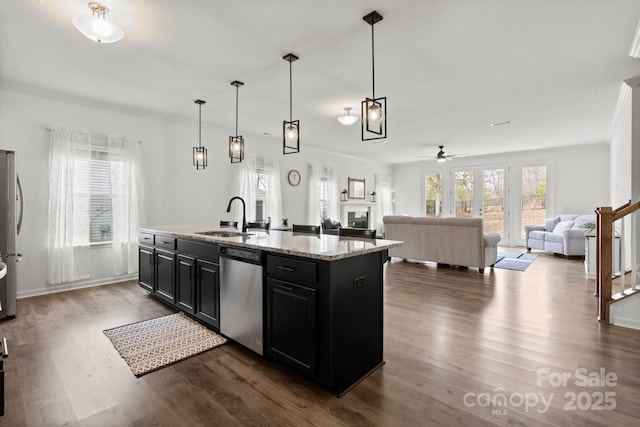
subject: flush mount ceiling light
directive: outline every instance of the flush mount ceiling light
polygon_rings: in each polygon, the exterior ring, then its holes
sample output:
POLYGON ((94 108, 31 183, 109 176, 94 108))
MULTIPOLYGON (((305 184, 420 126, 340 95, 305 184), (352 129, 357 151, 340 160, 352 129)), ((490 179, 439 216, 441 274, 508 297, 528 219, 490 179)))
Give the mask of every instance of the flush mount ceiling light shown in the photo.
POLYGON ((201 110, 202 104, 206 103, 206 101, 200 100, 196 100, 195 103, 199 105, 199 146, 193 148, 193 164, 196 168, 198 170, 206 168, 207 164, 207 149, 201 145, 201 110))
POLYGON ((343 125, 350 126, 354 124, 358 121, 358 117, 350 114, 351 108, 352 107, 344 107, 344 115, 338 117, 337 120, 343 125))
POLYGON ((291 53, 289 53, 282 58, 289 62, 290 68, 290 121, 283 121, 283 154, 288 154, 299 153, 300 149, 299 132, 299 120, 292 120, 292 63, 299 59, 299 57, 291 53))
POLYGON ((364 100, 361 104, 361 114, 363 119, 362 126, 362 141, 373 141, 386 138, 387 126, 386 121, 386 97, 375 98, 375 72, 374 49, 374 24, 384 19, 378 12, 374 11, 363 17, 364 21, 371 25, 372 43, 372 97, 364 100))
POLYGON ((235 136, 229 136, 229 156, 231 163, 237 163, 241 162, 244 158, 244 140, 242 136, 238 134, 238 89, 245 84, 239 81, 234 81, 230 84, 236 87, 236 113, 235 132, 235 136))
POLYGON ((107 7, 99 3, 91 2, 88 5, 92 12, 91 16, 86 15, 74 16, 71 21, 77 29, 83 34, 90 39, 100 43, 112 43, 121 40, 124 36, 124 32, 120 26, 112 21, 105 18, 109 11, 107 7))

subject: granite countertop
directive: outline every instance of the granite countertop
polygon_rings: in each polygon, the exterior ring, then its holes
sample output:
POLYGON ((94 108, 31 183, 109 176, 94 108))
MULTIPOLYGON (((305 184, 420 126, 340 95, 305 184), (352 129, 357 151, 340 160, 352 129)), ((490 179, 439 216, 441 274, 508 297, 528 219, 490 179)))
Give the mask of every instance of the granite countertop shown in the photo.
POLYGON ((1 262, 0 263, 0 279, 4 277, 6 275, 7 271, 7 266, 5 263, 1 262))
POLYGON ((229 228, 201 225, 178 225, 176 226, 155 226, 139 228, 140 232, 168 235, 240 247, 244 247, 320 260, 331 261, 385 250, 393 247, 400 246, 404 242, 379 239, 364 239, 352 237, 341 237, 333 235, 297 233, 273 230, 269 232, 258 230, 251 230, 245 235, 234 237, 226 237, 198 234, 198 232, 209 231, 238 231, 233 228, 229 228))

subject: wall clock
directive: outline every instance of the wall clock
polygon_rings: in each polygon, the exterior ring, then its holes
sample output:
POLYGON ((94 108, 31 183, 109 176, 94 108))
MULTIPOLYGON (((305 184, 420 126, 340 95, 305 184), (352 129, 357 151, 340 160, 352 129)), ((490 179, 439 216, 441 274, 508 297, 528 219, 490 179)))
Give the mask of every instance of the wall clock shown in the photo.
POLYGON ((301 180, 301 176, 299 171, 295 170, 290 170, 288 176, 288 181, 292 186, 296 186, 300 184, 301 180))

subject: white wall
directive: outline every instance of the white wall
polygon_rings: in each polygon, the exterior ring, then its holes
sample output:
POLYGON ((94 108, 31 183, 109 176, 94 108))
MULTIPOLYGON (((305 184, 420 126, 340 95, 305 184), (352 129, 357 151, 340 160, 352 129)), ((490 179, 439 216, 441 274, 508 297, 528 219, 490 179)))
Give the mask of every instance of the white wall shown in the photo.
MULTIPOLYGON (((536 150, 487 156, 462 157, 442 164, 432 161, 426 161, 394 165, 393 170, 393 185, 396 192, 396 213, 418 216, 424 216, 424 173, 429 172, 441 172, 447 176, 451 168, 505 164, 511 167, 511 175, 515 178, 521 165, 541 162, 548 165, 548 201, 547 208, 549 216, 561 213, 593 213, 596 206, 605 206, 609 204, 609 147, 604 143, 560 148, 552 150, 536 150)), ((516 199, 511 201, 511 211, 518 212, 519 206, 516 199)), ((513 238, 512 245, 517 241, 513 238)))
MULTIPOLYGON (((159 116, 155 114, 3 82, 0 86, 0 148, 16 151, 16 165, 25 193, 25 212, 23 230, 18 239, 19 251, 25 255, 19 266, 18 296, 22 297, 112 280, 104 266, 104 252, 98 248, 91 251, 96 265, 92 265, 93 277, 88 282, 54 287, 46 284, 47 254, 49 127, 53 125, 86 129, 94 133, 119 135, 139 139, 142 143, 145 214, 143 225, 194 224, 217 224, 220 219, 227 218, 226 208, 229 198, 237 194, 236 165, 231 165, 227 156, 229 131, 203 122, 202 140, 208 151, 209 168, 197 171, 192 165, 192 146, 198 143, 197 115, 192 122, 159 116)), ((391 174, 391 167, 386 164, 342 156, 305 146, 303 139, 301 153, 283 156, 278 138, 244 135, 247 142, 247 153, 269 156, 281 160, 283 211, 292 222, 306 222, 308 163, 335 165, 340 171, 340 186, 346 188, 348 176, 366 179, 368 193, 373 189, 374 173, 391 174), (297 187, 291 187, 286 180, 289 169, 298 169, 302 174, 302 183, 297 187)))

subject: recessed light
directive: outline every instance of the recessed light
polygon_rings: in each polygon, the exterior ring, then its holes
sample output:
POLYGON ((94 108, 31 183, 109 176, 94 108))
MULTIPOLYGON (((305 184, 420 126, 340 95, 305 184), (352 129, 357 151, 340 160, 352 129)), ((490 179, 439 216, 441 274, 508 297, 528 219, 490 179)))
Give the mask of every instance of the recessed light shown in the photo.
POLYGON ((492 127, 511 124, 514 122, 512 120, 508 120, 508 121, 499 122, 495 123, 491 123, 490 126, 492 127))

